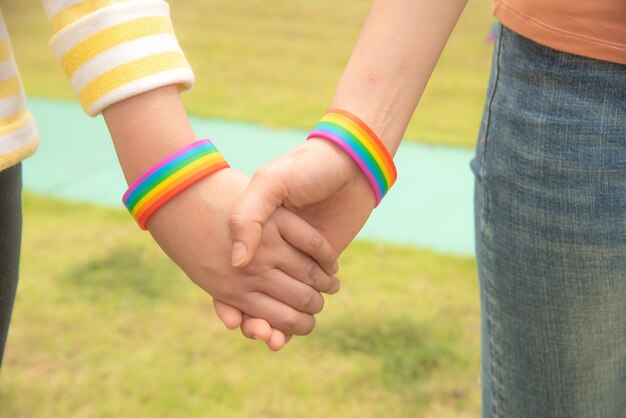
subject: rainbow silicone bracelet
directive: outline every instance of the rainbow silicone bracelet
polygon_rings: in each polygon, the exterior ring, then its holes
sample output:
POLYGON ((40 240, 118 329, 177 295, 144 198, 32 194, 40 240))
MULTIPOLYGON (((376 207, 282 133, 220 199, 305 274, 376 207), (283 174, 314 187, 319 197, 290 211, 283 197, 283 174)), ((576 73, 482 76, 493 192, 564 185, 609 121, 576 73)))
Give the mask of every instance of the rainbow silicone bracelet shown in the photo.
POLYGON ((229 165, 209 139, 203 139, 181 148, 152 167, 131 184, 122 199, 124 204, 143 230, 147 229, 146 225, 149 217, 169 200, 188 187, 211 174, 230 166, 229 165))
POLYGON ((306 139, 322 138, 330 141, 342 148, 355 162, 363 172, 375 193, 377 206, 394 183, 397 177, 397 171, 393 160, 384 145, 378 137, 361 119, 349 112, 338 109, 330 109, 321 119, 306 139))

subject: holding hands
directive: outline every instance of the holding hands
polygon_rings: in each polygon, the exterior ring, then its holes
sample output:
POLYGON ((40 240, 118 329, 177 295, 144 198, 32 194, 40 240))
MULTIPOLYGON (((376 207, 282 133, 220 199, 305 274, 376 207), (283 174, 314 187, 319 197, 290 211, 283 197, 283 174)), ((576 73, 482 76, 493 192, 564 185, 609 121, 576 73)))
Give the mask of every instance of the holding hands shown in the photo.
MULTIPOLYGON (((238 202, 230 219, 230 224, 233 241, 232 264, 238 266, 245 266, 254 256, 259 245, 265 223, 272 214, 284 205, 308 221, 326 236, 338 250, 342 251, 356 235, 366 221, 374 207, 388 191, 396 177, 395 167, 384 145, 372 131, 359 118, 347 112, 334 110, 327 113, 309 137, 311 141, 277 159, 256 173, 243 196, 238 202)), ((244 335, 255 337, 267 325, 256 319, 246 320, 241 324, 244 335)), ((218 303, 216 307, 219 316, 232 315, 228 308, 218 303)))
MULTIPOLYGON (((339 288, 336 259, 356 235, 395 180, 396 175, 391 156, 395 153, 439 55, 467 0, 456 0, 442 9, 436 0, 386 2, 374 0, 363 30, 336 91, 332 107, 351 111, 332 110, 320 121, 306 143, 278 158, 258 171, 250 181, 230 168, 224 168, 188 187, 154 214, 146 225, 161 247, 195 283, 213 296, 218 317, 230 328, 240 327, 247 337, 265 340, 272 349, 280 349, 292 335, 307 335, 315 325, 314 315, 322 310, 324 301, 320 292, 335 293, 339 288)), ((110 131, 127 181, 132 182, 159 160, 196 141, 174 84, 146 92, 110 105, 102 111, 110 131)))
MULTIPOLYGON (((305 335, 311 332, 315 323, 313 315, 321 311, 324 301, 319 292, 335 293, 340 285, 334 274, 337 270, 335 253, 327 242, 310 226, 294 214, 283 208, 277 210, 264 226, 256 257, 240 269, 230 265, 230 243, 227 221, 236 199, 243 191, 247 183, 246 177, 231 169, 225 169, 194 185, 153 215, 149 225, 152 235, 167 255, 181 267, 192 281, 213 296, 216 303, 226 304, 239 311, 267 321, 267 328, 258 330, 257 338, 267 341, 270 348, 280 348, 284 343, 285 335, 305 335), (269 326, 277 331, 272 333, 269 326)), ((241 324, 241 313, 223 317, 226 327, 235 328, 241 324)))
MULTIPOLYGON (((395 177, 369 160, 360 161, 344 149, 352 135, 349 131, 333 131, 329 126, 327 131, 319 130, 320 139, 315 137, 260 169, 248 184, 246 177, 224 165, 189 184, 166 199, 166 203, 148 216, 134 214, 149 230, 164 252, 200 287, 213 296, 217 314, 229 329, 240 327, 245 336, 265 341, 271 349, 278 350, 294 335, 307 335, 315 326, 315 316, 325 305, 321 292, 334 293, 339 290, 337 256, 353 239, 366 221, 381 195, 372 191, 374 177, 362 174, 364 161, 372 171, 378 170, 387 191, 395 177), (325 135, 333 132, 337 134, 338 141, 328 140, 325 135), (389 184, 384 178, 393 178, 389 184)), ((163 161, 174 161, 172 156, 190 154, 195 144, 209 141, 196 141, 175 88, 166 87, 130 98, 105 109, 104 115, 114 140, 120 161, 132 190, 138 184, 134 180, 166 182, 179 173, 166 170, 163 161), (154 146, 147 150, 143 147, 144 135, 153 141, 154 146), (162 160, 164 155, 170 156, 154 167, 154 161, 162 160)), ((351 144, 363 156, 375 154, 366 142, 351 144)), ((191 162, 179 170, 192 172, 200 159, 186 158, 191 162)))
MULTIPOLYGON (((228 328, 235 328, 243 322, 243 313, 260 320, 246 319, 248 325, 254 325, 254 336, 267 342, 271 348, 279 349, 290 335, 304 335, 310 333, 315 323, 314 315, 322 309, 324 302, 320 292, 333 293, 339 289, 339 281, 334 275, 337 271, 337 254, 326 239, 306 222, 285 208, 275 208, 264 217, 255 248, 256 255, 236 267, 231 265, 231 242, 228 223, 236 201, 242 194, 248 182, 245 176, 230 168, 222 168, 186 187, 151 215, 146 222, 147 227, 164 252, 199 286, 213 296, 217 306, 228 306, 230 310, 221 316, 228 328)), ((103 113, 115 144, 119 159, 129 184, 140 178, 149 179, 143 174, 155 169, 154 162, 189 147, 196 139, 189 125, 176 88, 169 86, 129 98, 106 108, 103 113), (144 143, 152 143, 147 149, 144 143)))
MULTIPOLYGON (((234 206, 229 221, 231 236, 233 240, 232 262, 240 268, 247 266, 259 256, 263 246, 265 230, 272 217, 288 208, 307 222, 323 236, 337 252, 343 251, 354 238, 365 223, 375 205, 375 198, 365 178, 351 159, 336 146, 326 141, 311 140, 278 158, 256 172, 243 195, 234 206)), ((227 326, 240 326, 246 337, 265 340, 270 324, 258 318, 251 318, 217 300, 215 304, 217 314, 227 326)), ((288 341, 289 335, 283 336, 280 330, 274 329, 272 333, 275 339, 269 347, 275 349, 283 347, 274 345, 274 341, 288 341)))
MULTIPOLYGON (((444 46, 465 5, 466 0, 456 0, 443 6, 436 0, 396 0, 392 1, 374 0, 366 22, 336 91, 333 103, 334 108, 347 109, 361 117, 367 124, 355 117, 347 121, 338 116, 324 117, 312 134, 311 140, 265 166, 254 175, 244 194, 235 205, 229 223, 233 241, 232 261, 234 265, 245 266, 255 257, 267 220, 282 206, 291 210, 319 231, 339 253, 343 251, 356 235, 384 194, 395 180, 395 171, 391 157, 398 148, 408 124, 444 46), (338 122, 340 126, 328 126, 338 122), (384 144, 377 136, 384 138, 384 144)), ((242 331, 247 337, 258 337, 262 331, 267 333, 268 323, 242 314, 232 307, 216 302, 216 310, 221 319, 240 318, 242 331)))

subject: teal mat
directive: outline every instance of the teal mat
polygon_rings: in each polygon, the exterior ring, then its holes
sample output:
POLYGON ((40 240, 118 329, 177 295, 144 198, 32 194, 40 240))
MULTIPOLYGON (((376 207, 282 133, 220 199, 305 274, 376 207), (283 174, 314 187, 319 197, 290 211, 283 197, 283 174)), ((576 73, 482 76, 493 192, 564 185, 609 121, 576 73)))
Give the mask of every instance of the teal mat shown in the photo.
MULTIPOLYGON (((395 158, 399 174, 397 183, 374 213, 360 234, 358 238, 427 247, 437 251, 466 255, 474 255, 473 215, 472 210, 473 178, 468 164, 474 153, 464 149, 403 143, 395 158)), ((77 103, 42 99, 29 99, 29 106, 36 119, 41 135, 41 146, 36 155, 25 162, 24 179, 26 189, 37 193, 77 201, 81 201, 122 208, 121 197, 126 188, 105 124, 101 117, 94 119, 86 117, 77 103)), ((207 137, 214 141, 231 165, 249 175, 257 168, 284 152, 295 147, 305 139, 307 132, 300 130, 274 130, 248 123, 237 123, 191 117, 192 126, 199 137, 207 137)))

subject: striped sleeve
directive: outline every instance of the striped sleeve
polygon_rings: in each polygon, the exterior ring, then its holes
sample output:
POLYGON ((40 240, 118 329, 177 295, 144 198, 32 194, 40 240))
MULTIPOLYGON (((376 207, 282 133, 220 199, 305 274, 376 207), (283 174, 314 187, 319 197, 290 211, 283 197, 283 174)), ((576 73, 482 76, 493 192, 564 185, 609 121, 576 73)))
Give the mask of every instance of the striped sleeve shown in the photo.
POLYGON ((0 14, 0 170, 13 166, 34 153, 39 143, 39 136, 31 114, 26 110, 25 97, 4 21, 0 14))
POLYGON ((194 75, 178 43, 171 24, 168 4, 162 0, 44 0, 44 6, 55 32, 50 43, 53 51, 86 113, 92 116, 99 114, 105 107, 132 96, 163 86, 175 84, 183 91, 193 86, 194 75))

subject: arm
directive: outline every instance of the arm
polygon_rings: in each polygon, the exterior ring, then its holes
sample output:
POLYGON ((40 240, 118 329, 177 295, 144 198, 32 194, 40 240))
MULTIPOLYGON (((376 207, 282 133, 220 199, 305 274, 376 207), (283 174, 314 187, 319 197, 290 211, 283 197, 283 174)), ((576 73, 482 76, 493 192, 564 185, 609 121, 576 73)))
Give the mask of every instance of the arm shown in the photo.
MULTIPOLYGON (((107 2, 81 2, 62 0, 45 0, 44 5, 55 30, 51 45, 85 111, 92 116, 102 112, 110 131, 127 181, 131 182, 160 159, 196 139, 187 120, 178 92, 192 86, 193 74, 178 44, 171 25, 167 3, 160 0, 142 0, 107 2)), ((312 315, 321 309, 324 300, 312 287, 332 291, 338 284, 331 272, 334 255, 325 241, 317 239, 320 244, 312 249, 306 239, 318 233, 286 210, 276 215, 263 231, 265 251, 256 265, 238 272, 228 264, 228 233, 226 219, 234 201, 245 187, 247 180, 234 170, 226 169, 206 178, 185 190, 160 209, 151 217, 148 225, 151 233, 162 248, 186 273, 194 282, 220 300, 268 321, 277 328, 303 334, 311 331, 314 321, 312 315), (299 250, 307 251, 327 268, 326 272, 299 250), (287 244, 283 236, 290 240, 293 246, 287 244), (294 234, 303 228, 304 234, 294 234), (301 281, 291 280, 296 275, 301 281)))
MULTIPOLYGON (((195 184, 162 207, 149 219, 149 231, 166 254, 181 267, 192 280, 218 300, 257 317, 266 319, 273 327, 283 330, 291 329, 300 334, 309 333, 315 321, 311 315, 320 312, 324 302, 319 294, 303 282, 291 279, 287 274, 301 277, 304 282, 311 263, 304 255, 287 244, 283 237, 294 231, 305 237, 316 232, 286 210, 277 214, 266 226, 259 260, 243 270, 233 268, 228 262, 229 239, 226 220, 233 203, 248 183, 244 176, 231 169, 224 169, 195 184)), ((104 108, 103 114, 112 136, 126 178, 130 182, 165 155, 195 140, 175 86, 166 86, 124 100, 104 108)), ((331 291, 336 285, 334 277, 314 265, 312 285, 331 291)), ((334 258, 332 251, 323 243, 316 251, 320 257, 334 258)), ((308 237, 300 242, 303 249, 308 243, 308 237)), ((294 236, 291 241, 298 243, 294 236)))
POLYGON ((393 156, 397 150, 413 113, 449 37, 468 0, 452 0, 443 2, 436 0, 374 0, 367 20, 334 96, 331 107, 349 110, 365 121, 378 135, 385 144, 393 156))
MULTIPOLYGON (((374 0, 369 15, 332 101, 331 107, 345 109, 357 115, 368 124, 381 139, 391 154, 395 154, 412 115, 445 44, 465 5, 467 0, 454 0, 443 2, 436 0, 374 0)), ((374 207, 374 196, 364 184, 362 174, 342 150, 324 140, 310 140, 294 150, 280 157, 256 173, 242 198, 235 207, 230 223, 233 240, 242 243, 246 250, 246 255, 240 263, 241 257, 233 257, 233 264, 244 265, 253 258, 262 226, 269 215, 277 208, 283 205, 306 214, 316 227, 324 231, 338 250, 343 249, 359 231, 374 207), (350 198, 339 198, 348 193, 350 198)))
MULTIPOLYGON (((381 139, 391 155, 395 154, 411 117, 447 40, 465 5, 467 0, 454 0, 446 2, 435 0, 374 0, 369 15, 332 101, 331 107, 348 110, 363 119, 381 139)), ((321 231, 339 253, 351 242, 368 218, 375 206, 374 196, 365 178, 350 158, 338 147, 326 141, 314 139, 307 142, 270 163, 255 174, 244 195, 238 202, 230 219, 230 230, 238 248, 245 248, 244 254, 233 252, 232 265, 244 266, 255 258, 261 230, 268 216, 283 205, 293 210, 321 231)), ((245 320, 241 328, 245 336, 254 337, 262 327, 258 321, 245 320)), ((219 316, 223 318, 229 315, 229 308, 217 302, 216 307, 219 316)))

